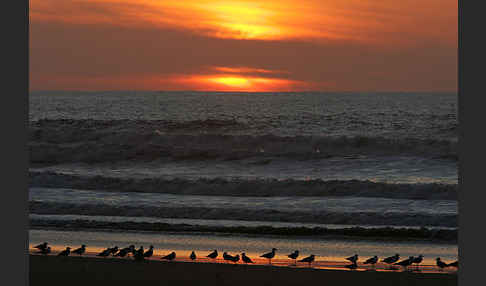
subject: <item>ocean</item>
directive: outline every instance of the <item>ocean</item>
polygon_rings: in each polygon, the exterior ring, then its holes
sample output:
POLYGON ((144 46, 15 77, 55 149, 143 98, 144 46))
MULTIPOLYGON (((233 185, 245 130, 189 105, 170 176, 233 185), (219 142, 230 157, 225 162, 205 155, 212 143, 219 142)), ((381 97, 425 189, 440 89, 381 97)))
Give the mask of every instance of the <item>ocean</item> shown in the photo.
MULTIPOLYGON (((88 92, 44 91, 30 93, 29 130, 30 174, 29 207, 31 219, 31 242, 41 241, 39 230, 60 229, 64 231, 106 231, 122 233, 128 229, 142 236, 149 231, 191 236, 194 243, 199 236, 193 232, 205 228, 211 233, 225 233, 234 239, 251 233, 266 239, 271 235, 277 235, 277 239, 299 241, 298 236, 326 241, 320 229, 358 233, 373 230, 378 237, 385 228, 391 236, 418 238, 426 241, 423 251, 435 243, 446 244, 437 254, 452 259, 457 256, 458 204, 457 133, 457 93, 281 93, 163 92, 130 91, 88 92)), ((378 244, 370 241, 370 256, 378 244)), ((56 231, 51 231, 51 239, 56 240, 56 231)), ((331 256, 345 254, 333 252, 331 256)))

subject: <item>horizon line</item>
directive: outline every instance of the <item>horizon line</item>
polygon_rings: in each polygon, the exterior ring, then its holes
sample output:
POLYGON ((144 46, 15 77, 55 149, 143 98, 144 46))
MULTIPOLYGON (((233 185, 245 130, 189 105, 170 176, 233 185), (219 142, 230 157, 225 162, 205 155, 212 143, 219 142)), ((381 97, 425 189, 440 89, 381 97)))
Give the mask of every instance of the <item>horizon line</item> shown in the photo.
POLYGON ((137 89, 116 89, 84 90, 79 90, 75 89, 71 90, 55 89, 46 89, 44 90, 29 90, 29 94, 35 92, 101 92, 164 92, 164 93, 168 92, 181 93, 185 92, 202 93, 459 93, 458 89, 454 91, 439 90, 427 91, 428 90, 405 91, 386 91, 388 90, 378 91, 372 90, 338 91, 323 90, 319 91, 314 90, 290 91, 241 91, 231 90, 225 91, 203 90, 159 90, 137 89))

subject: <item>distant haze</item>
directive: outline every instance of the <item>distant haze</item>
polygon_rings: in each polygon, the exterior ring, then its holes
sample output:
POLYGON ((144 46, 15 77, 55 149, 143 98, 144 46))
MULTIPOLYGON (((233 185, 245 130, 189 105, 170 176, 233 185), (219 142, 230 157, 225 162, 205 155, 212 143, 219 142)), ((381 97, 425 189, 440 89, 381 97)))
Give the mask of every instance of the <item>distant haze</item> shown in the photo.
POLYGON ((201 90, 226 91, 457 91, 457 1, 447 0, 386 0, 382 1, 360 0, 297 0, 263 1, 251 0, 229 1, 185 0, 181 1, 125 0, 116 1, 110 0, 30 0, 30 90, 201 90))

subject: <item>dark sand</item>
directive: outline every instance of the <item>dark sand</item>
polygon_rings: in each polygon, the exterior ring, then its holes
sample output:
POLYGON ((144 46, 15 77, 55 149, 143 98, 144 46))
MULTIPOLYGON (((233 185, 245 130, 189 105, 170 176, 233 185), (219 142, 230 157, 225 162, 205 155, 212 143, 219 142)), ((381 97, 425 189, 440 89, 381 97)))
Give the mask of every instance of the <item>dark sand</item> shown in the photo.
POLYGON ((391 272, 335 270, 266 266, 260 265, 237 265, 214 263, 169 262, 153 260, 140 262, 127 259, 81 257, 65 257, 30 255, 30 285, 82 285, 86 286, 107 285, 229 285, 233 286, 244 285, 364 285, 380 286, 417 285, 431 286, 438 285, 457 285, 457 274, 433 273, 391 272))

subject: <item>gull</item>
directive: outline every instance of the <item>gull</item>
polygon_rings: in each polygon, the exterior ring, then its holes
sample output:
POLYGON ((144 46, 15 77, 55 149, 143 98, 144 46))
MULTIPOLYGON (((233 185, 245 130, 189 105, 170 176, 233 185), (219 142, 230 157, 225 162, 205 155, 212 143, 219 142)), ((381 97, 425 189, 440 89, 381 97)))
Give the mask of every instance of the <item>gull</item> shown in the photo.
POLYGON ((246 253, 242 253, 242 260, 245 264, 250 263, 254 263, 247 255, 246 257, 246 253))
POLYGON ((59 253, 58 256, 67 256, 70 254, 70 250, 71 248, 70 247, 66 247, 66 249, 59 253))
POLYGON ((314 260, 315 258, 315 254, 314 256, 313 254, 303 259, 299 260, 299 262, 305 262, 309 263, 309 268, 311 264, 314 260))
POLYGON ((446 265, 449 266, 450 266, 458 268, 458 261, 453 262, 446 265))
POLYGON ((163 257, 160 259, 163 259, 171 261, 176 258, 176 254, 177 253, 174 252, 170 253, 170 254, 163 257))
POLYGON ((131 246, 121 249, 117 254, 113 255, 119 257, 124 257, 129 253, 134 253, 134 249, 135 249, 134 245, 129 245, 131 246))
POLYGON ((206 256, 207 257, 213 259, 215 259, 218 255, 218 254, 217 250, 214 250, 213 252, 206 256))
POLYGON ((194 251, 193 250, 190 256, 190 259, 193 260, 197 259, 196 258, 196 255, 194 251))
POLYGON ((272 248, 272 251, 268 253, 266 253, 260 256, 261 257, 263 257, 269 259, 269 264, 271 264, 271 260, 275 255, 275 251, 277 250, 276 248, 272 248))
POLYGON ((134 252, 134 256, 135 260, 144 260, 144 250, 143 246, 140 246, 140 248, 134 252))
POLYGON ((294 265, 296 265, 296 260, 299 255, 299 251, 297 250, 294 251, 294 252, 288 255, 286 255, 290 258, 294 260, 294 265))
POLYGON ((236 264, 240 259, 239 254, 235 255, 237 256, 232 256, 231 255, 230 260, 236 264))
POLYGON ((444 268, 448 266, 448 264, 442 261, 441 260, 440 257, 436 258, 436 264, 442 272, 443 268, 444 268))
POLYGON ((111 248, 108 248, 104 250, 96 255, 97 256, 106 257, 111 254, 111 248))
POLYGON ((421 254, 417 257, 416 257, 412 260, 412 264, 416 263, 414 264, 416 264, 416 268, 418 269, 418 264, 420 264, 421 263, 423 259, 423 255, 421 254))
POLYGON ((345 259, 351 261, 352 263, 356 263, 358 259, 358 255, 356 253, 354 256, 348 257, 345 259))
POLYGON ((232 260, 232 256, 228 254, 226 253, 228 252, 224 252, 223 255, 223 259, 226 261, 230 261, 232 260))
POLYGON ((370 264, 374 267, 378 260, 378 258, 375 254, 375 256, 368 259, 363 263, 365 264, 370 264))
POLYGON ((40 250, 42 250, 46 249, 48 244, 47 242, 43 242, 43 243, 33 247, 36 248, 40 250))
POLYGON ((143 257, 148 258, 152 256, 153 254, 153 249, 154 249, 153 245, 150 245, 149 251, 148 249, 144 254, 143 252, 143 257))
POLYGON ((409 258, 396 263, 393 265, 399 265, 405 268, 405 269, 410 265, 411 265, 414 259, 414 257, 413 256, 409 256, 409 258))
POLYGON ((396 255, 392 256, 386 258, 381 261, 384 262, 390 265, 391 268, 391 265, 399 260, 400 256, 399 254, 394 254, 396 255))
POLYGON ((114 246, 116 247, 110 248, 110 254, 115 255, 118 251, 118 246, 114 246))
POLYGON ((51 247, 46 247, 48 248, 42 249, 39 251, 37 252, 45 255, 46 255, 51 252, 51 247))
POLYGON ((85 246, 84 243, 81 247, 74 250, 71 252, 77 254, 81 256, 84 252, 85 254, 85 246))

